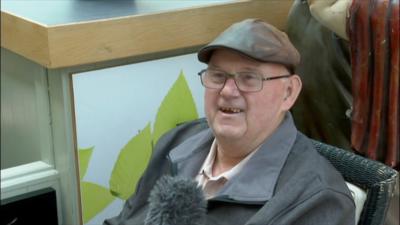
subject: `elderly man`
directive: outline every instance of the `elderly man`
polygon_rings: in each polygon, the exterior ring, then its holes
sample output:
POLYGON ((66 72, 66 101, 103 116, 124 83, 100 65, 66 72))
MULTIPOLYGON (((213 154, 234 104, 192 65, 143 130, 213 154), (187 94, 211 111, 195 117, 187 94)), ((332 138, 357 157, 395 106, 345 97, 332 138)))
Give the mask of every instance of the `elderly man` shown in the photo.
POLYGON ((157 179, 165 174, 188 177, 197 181, 204 191, 208 203, 205 224, 227 224, 231 225, 248 224, 279 225, 302 224, 307 225, 316 224, 349 225, 355 222, 354 203, 342 177, 326 159, 319 155, 308 138, 297 131, 289 111, 298 96, 302 86, 300 77, 292 72, 300 60, 300 56, 285 34, 267 23, 256 19, 247 19, 231 26, 213 41, 198 52, 199 61, 209 64, 207 68, 199 73, 202 83, 205 88, 205 109, 208 128, 198 121, 175 128, 162 138, 157 145, 152 158, 134 196, 129 199, 120 215, 105 221, 105 224, 142 224, 148 209, 147 201, 149 193, 157 179))

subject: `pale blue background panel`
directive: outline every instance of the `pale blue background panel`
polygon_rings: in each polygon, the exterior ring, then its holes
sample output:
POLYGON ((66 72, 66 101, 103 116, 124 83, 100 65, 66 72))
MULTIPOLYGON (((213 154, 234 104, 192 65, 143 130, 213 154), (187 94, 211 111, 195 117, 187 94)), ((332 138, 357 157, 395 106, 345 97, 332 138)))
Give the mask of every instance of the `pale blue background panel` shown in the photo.
MULTIPOLYGON (((73 76, 73 84, 75 108, 78 149, 94 147, 84 181, 95 183, 108 188, 111 173, 119 153, 129 140, 149 123, 153 126, 155 121, 157 112, 164 98, 177 79, 182 70, 194 100, 199 117, 204 117, 203 102, 204 90, 197 73, 207 65, 198 62, 196 53, 180 56, 110 68, 75 74, 73 76)), ((88 224, 98 224, 111 215, 115 215, 122 209, 123 200, 117 199, 91 220, 88 224)))

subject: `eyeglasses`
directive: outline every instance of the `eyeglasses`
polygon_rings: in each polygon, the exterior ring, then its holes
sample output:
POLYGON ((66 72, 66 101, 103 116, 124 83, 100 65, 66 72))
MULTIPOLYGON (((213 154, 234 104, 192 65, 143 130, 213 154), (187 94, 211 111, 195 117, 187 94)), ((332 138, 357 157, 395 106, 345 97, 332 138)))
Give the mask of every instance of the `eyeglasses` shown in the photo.
POLYGON ((292 74, 289 74, 272 77, 268 77, 266 78, 261 75, 254 72, 239 72, 235 74, 230 74, 226 72, 220 70, 212 69, 204 69, 198 73, 201 79, 202 85, 207 88, 212 89, 222 89, 224 86, 228 77, 232 77, 234 80, 237 87, 240 91, 247 92, 257 92, 262 90, 263 86, 263 81, 285 78, 292 76, 292 74))

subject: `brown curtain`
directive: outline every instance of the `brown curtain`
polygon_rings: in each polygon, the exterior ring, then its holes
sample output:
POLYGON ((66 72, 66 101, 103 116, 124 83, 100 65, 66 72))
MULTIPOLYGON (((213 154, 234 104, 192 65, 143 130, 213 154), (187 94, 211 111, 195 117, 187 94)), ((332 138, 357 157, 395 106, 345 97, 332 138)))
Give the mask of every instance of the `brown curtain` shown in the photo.
POLYGON ((347 30, 350 41, 350 47, 352 78, 353 109, 352 113, 351 134, 351 144, 353 149, 369 158, 383 162, 392 167, 399 169, 400 125, 400 113, 399 108, 400 102, 399 81, 400 81, 399 70, 399 0, 353 0, 349 12, 349 16, 347 24, 347 30))

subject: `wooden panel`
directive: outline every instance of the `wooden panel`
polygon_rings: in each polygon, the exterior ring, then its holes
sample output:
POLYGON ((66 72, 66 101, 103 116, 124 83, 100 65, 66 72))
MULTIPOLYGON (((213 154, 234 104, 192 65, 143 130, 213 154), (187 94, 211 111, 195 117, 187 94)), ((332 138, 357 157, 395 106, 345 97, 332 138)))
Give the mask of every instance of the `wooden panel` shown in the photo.
MULTIPOLYGON (((53 26, 47 27, 49 55, 34 55, 36 61, 49 68, 59 68, 98 62, 134 56, 138 56, 176 50, 184 48, 191 48, 203 45, 210 41, 219 33, 233 23, 248 18, 262 18, 281 29, 285 27, 286 19, 293 0, 274 0, 252 1, 247 0, 210 6, 206 6, 146 15, 140 15, 104 20, 53 26)), ((3 47, 9 48, 10 43, 1 42, 3 47)), ((34 52, 33 48, 22 53, 34 52)), ((48 43, 42 40, 34 40, 40 43, 48 43)), ((28 45, 23 48, 32 48, 28 45)))
POLYGON ((206 7, 154 15, 140 16, 115 20, 101 21, 94 23, 89 23, 77 24, 73 26, 63 26, 53 27, 49 29, 49 33, 51 54, 51 67, 61 67, 80 64, 90 63, 112 59, 171 50, 202 45, 210 41, 220 32, 234 22, 250 17, 260 17, 281 28, 283 28, 286 21, 286 17, 290 6, 291 1, 253 1, 251 2, 242 2, 210 7, 206 7))
POLYGON ((25 57, 42 65, 47 66, 49 65, 49 52, 47 38, 47 28, 39 24, 21 18, 13 15, 6 12, 1 12, 1 46, 6 48, 25 57))

